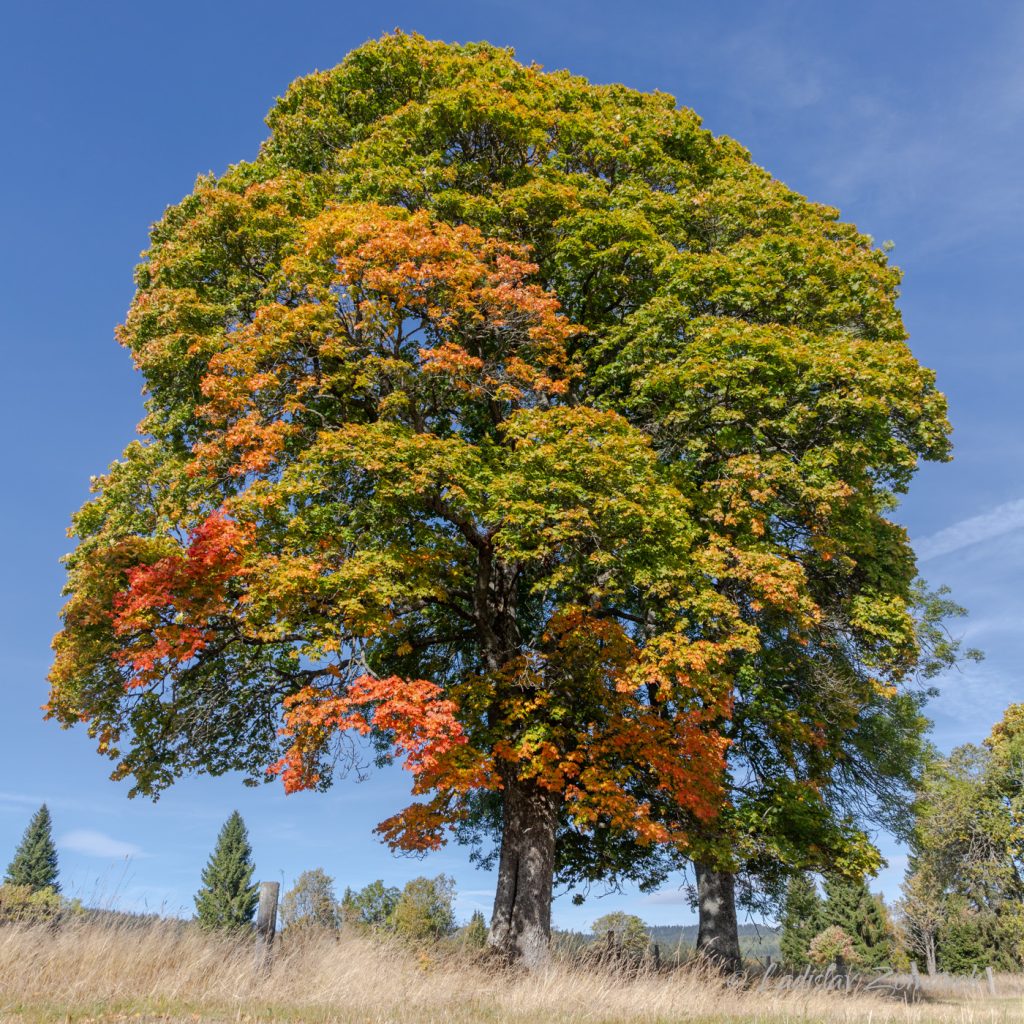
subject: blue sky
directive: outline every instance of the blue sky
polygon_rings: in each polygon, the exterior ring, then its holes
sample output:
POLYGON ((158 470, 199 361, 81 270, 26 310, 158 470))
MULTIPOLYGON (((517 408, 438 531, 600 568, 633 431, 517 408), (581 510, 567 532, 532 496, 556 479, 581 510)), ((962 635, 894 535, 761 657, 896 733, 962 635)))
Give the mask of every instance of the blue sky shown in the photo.
MULTIPOLYGON (((336 64, 351 48, 396 26, 437 38, 514 46, 521 59, 643 89, 661 88, 700 113, 711 130, 737 137, 776 176, 811 198, 831 203, 879 241, 891 239, 906 275, 902 305, 914 349, 949 396, 957 450, 954 463, 924 469, 898 514, 917 542, 922 572, 932 583, 948 583, 971 612, 965 637, 987 652, 986 662, 946 676, 932 709, 940 748, 980 739, 1010 701, 1024 699, 1019 673, 1024 659, 1024 473, 1019 241, 1024 223, 1024 7, 1003 2, 713 2, 629 3, 476 0, 450 3, 179 0, 169 4, 63 3, 8 5, 0 51, 5 156, 0 164, 0 328, 4 393, 0 418, 5 447, 0 533, 6 542, 0 586, 0 744, 7 767, 0 784, 0 861, 6 862, 32 812, 44 798, 53 809, 66 890, 126 906, 189 912, 198 876, 222 820, 236 806, 249 823, 260 877, 290 882, 303 868, 322 866, 344 886, 446 871, 458 879, 460 915, 489 906, 493 882, 452 848, 421 861, 393 858, 369 834, 373 824, 405 803, 408 779, 397 769, 323 795, 284 796, 277 785, 250 791, 231 778, 185 780, 156 803, 127 800, 83 734, 41 722, 50 639, 56 628, 68 516, 86 497, 88 480, 120 452, 141 416, 140 381, 111 335, 132 297, 131 272, 152 221, 190 190, 196 175, 254 155, 265 133, 262 116, 293 77, 336 64)), ((672 886, 654 897, 610 896, 576 908, 557 900, 555 923, 580 928, 612 908, 637 912, 653 924, 692 920, 681 894, 672 886)), ((904 859, 883 837, 892 864, 877 883, 895 897, 904 859)))

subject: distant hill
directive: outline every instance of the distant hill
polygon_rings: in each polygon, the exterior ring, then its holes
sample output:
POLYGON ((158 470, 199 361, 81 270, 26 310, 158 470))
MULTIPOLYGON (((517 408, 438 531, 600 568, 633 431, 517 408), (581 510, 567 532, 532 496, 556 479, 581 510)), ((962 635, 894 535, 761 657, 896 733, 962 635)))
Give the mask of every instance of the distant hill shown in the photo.
MULTIPOLYGON (((745 957, 763 958, 770 955, 774 961, 780 957, 780 931, 777 927, 758 924, 747 923, 739 925, 740 948, 745 957)), ((665 952, 679 947, 692 949, 696 942, 698 925, 652 925, 647 927, 653 942, 657 943, 665 952)))

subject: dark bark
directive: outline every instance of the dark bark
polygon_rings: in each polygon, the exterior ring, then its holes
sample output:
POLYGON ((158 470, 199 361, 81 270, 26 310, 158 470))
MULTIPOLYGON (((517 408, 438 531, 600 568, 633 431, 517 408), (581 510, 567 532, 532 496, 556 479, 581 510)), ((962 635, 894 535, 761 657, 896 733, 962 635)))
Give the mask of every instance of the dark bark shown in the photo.
MULTIPOLYGON (((502 773, 503 818, 496 893, 488 945, 506 960, 528 967, 540 966, 548 959, 557 826, 560 798, 531 780, 519 779, 514 765, 506 765, 502 773)), ((478 569, 474 600, 474 607, 484 664, 497 681, 519 654, 521 647, 517 618, 517 568, 494 558, 489 536, 484 536, 478 550, 478 569)), ((503 722, 503 700, 520 700, 521 693, 503 694, 500 687, 488 716, 493 725, 503 722)))
POLYGON ((699 920, 697 943, 697 953, 709 959, 723 970, 732 971, 738 970, 742 964, 739 943, 735 895, 735 878, 732 872, 718 870, 703 864, 695 864, 697 880, 699 920))
POLYGON ((505 780, 503 792, 503 826, 499 862, 497 887, 489 939, 490 947, 510 961, 529 967, 539 966, 547 960, 550 940, 551 905, 555 858, 555 840, 558 815, 558 796, 531 782, 510 777, 505 780))

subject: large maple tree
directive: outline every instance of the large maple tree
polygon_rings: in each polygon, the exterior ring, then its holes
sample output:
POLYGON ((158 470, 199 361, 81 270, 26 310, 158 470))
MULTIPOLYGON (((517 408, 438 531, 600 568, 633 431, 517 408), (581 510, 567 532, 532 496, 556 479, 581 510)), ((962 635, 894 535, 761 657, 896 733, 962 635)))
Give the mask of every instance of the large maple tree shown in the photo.
POLYGON ((868 237, 769 178, 734 141, 712 136, 670 98, 541 71, 487 45, 451 46, 399 34, 362 46, 335 69, 296 82, 267 118, 272 132, 256 160, 205 179, 155 226, 121 338, 146 379, 149 415, 76 518, 63 630, 57 638, 49 713, 66 725, 82 720, 136 791, 153 794, 188 770, 279 775, 289 789, 328 786, 353 734, 409 767, 417 801, 379 826, 395 846, 432 849, 451 831, 463 836, 496 807, 500 850, 491 943, 514 958, 544 959, 553 878, 655 872, 656 850, 720 865, 754 818, 770 851, 796 833, 823 858, 864 844, 826 795, 836 773, 881 716, 896 733, 920 731, 899 687, 921 661, 908 539, 886 516, 920 459, 948 457, 944 399, 909 351, 895 302, 899 275, 868 237), (757 775, 760 814, 743 818, 738 766, 757 775))

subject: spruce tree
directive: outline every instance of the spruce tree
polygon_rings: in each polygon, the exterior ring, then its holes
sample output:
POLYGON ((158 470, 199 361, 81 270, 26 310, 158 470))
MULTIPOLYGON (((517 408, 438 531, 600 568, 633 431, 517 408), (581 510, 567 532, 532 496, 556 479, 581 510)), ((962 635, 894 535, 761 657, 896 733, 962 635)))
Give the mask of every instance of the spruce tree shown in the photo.
POLYGON ((234 810, 221 829, 216 846, 202 874, 202 886, 195 898, 198 922, 205 928, 238 929, 250 924, 258 903, 258 886, 252 882, 254 867, 246 827, 240 814, 234 810))
POLYGON ((966 974, 992 964, 994 958, 990 932, 984 915, 969 909, 961 900, 952 900, 948 915, 941 928, 938 946, 938 959, 940 970, 953 974, 966 974))
POLYGON ((783 911, 780 949, 784 962, 790 967, 803 967, 809 963, 808 951, 811 941, 824 927, 823 906, 813 879, 805 871, 791 877, 788 883, 783 911))
POLYGON ((475 910, 462 932, 463 942, 467 947, 481 949, 486 946, 489 930, 483 913, 479 910, 475 910))
POLYGON ((869 969, 883 967, 889 963, 892 953, 892 940, 885 910, 879 899, 872 894, 863 878, 855 880, 831 875, 825 882, 826 901, 823 914, 824 926, 837 926, 843 929, 852 939, 862 965, 869 969))
POLYGON ((33 817, 23 836, 13 859, 7 869, 4 880, 5 884, 31 887, 33 892, 48 888, 59 893, 57 852, 52 836, 52 821, 47 807, 44 803, 33 817))

